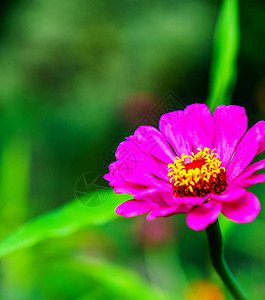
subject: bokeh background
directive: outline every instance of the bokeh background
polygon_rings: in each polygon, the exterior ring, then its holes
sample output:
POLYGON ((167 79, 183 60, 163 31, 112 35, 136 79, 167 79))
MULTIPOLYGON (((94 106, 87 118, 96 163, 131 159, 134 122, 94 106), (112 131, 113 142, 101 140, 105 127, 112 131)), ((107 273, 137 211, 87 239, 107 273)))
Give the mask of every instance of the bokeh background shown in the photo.
MULTIPOLYGON (((94 212, 100 211, 99 203, 84 205, 77 191, 106 193, 101 199, 109 202, 107 184, 101 177, 108 171, 107 164, 114 160, 114 152, 117 144, 139 124, 157 124, 159 114, 196 102, 204 102, 208 96, 214 32, 222 1, 198 0, 181 1, 75 0, 18 0, 2 2, 0 15, 0 226, 0 250, 6 248, 5 239, 24 223, 47 213, 48 217, 27 229, 27 248, 22 249, 25 242, 8 241, 10 253, 4 253, 0 263, 0 300, 95 299, 135 300, 142 299, 231 299, 210 265, 204 233, 192 231, 186 227, 184 215, 148 222, 142 217, 130 219, 103 217, 93 219, 94 212), (52 229, 62 219, 60 207, 69 203, 78 206, 78 212, 70 213, 73 222, 56 231, 52 229), (84 177, 89 183, 88 191, 82 184, 84 177), (82 209, 82 223, 79 213, 82 209)), ((237 81, 231 103, 245 107, 251 125, 265 117, 265 39, 265 2, 241 0, 239 4, 240 28, 240 43, 237 81)), ((225 241, 226 256, 230 266, 252 299, 265 299, 265 216, 263 210, 256 221, 250 224, 236 225, 221 218, 225 241)), ((251 189, 259 196, 263 207, 265 186, 261 184, 251 189)))

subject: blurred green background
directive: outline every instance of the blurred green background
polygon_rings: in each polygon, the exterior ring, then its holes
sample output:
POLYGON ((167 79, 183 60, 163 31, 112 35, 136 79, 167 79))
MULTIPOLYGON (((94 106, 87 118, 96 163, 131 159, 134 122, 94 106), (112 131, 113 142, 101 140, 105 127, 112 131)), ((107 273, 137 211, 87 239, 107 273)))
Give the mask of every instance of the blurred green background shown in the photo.
MULTIPOLYGON (((0 300, 42 299, 96 299, 134 300, 143 299, 231 299, 213 271, 208 258, 204 232, 194 232, 187 228, 184 215, 148 222, 142 217, 127 219, 119 218, 112 212, 120 199, 106 189, 109 184, 100 178, 108 171, 107 164, 114 160, 114 152, 118 143, 139 124, 157 124, 159 114, 169 110, 182 108, 190 103, 207 101, 213 107, 221 103, 245 106, 250 126, 265 117, 265 74, 264 37, 265 1, 239 1, 240 31, 237 22, 237 9, 231 4, 227 16, 216 25, 222 2, 206 0, 175 1, 79 0, 19 0, 3 2, 0 14, 0 211, 0 257, 0 300), (77 191, 90 192, 86 199, 95 198, 89 205, 84 205, 77 191), (240 42, 237 64, 237 82, 232 96, 236 75, 233 65, 236 60, 239 38, 240 42), (219 78, 226 77, 225 91, 217 89, 219 78), (83 185, 83 175, 90 184, 88 190, 83 185), (107 201, 101 206, 97 206, 102 199, 107 201)), ((265 215, 263 210, 256 221, 250 224, 238 225, 221 219, 228 263, 252 299, 265 299, 265 215)), ((261 184, 252 189, 264 205, 265 186, 261 184)))

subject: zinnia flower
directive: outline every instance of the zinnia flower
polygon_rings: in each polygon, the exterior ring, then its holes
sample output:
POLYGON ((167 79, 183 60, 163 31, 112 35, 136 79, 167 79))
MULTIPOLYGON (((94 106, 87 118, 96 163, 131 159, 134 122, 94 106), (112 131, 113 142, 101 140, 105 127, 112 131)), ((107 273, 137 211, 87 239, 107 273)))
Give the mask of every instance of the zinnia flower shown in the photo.
POLYGON ((249 165, 254 157, 265 150, 265 121, 260 121, 247 131, 247 118, 244 107, 219 105, 212 115, 206 104, 193 104, 186 107, 184 111, 175 111, 162 115, 159 122, 159 130, 151 126, 140 126, 135 132, 119 145, 115 155, 117 160, 109 165, 109 173, 104 176, 117 194, 131 194, 134 198, 123 203, 116 208, 116 213, 125 217, 130 217, 146 213, 148 221, 159 217, 182 213, 187 213, 187 225, 194 230, 201 230, 217 220, 220 213, 235 222, 242 223, 254 221, 260 210, 260 203, 257 197, 245 189, 256 183, 265 182, 265 174, 254 174, 265 167, 265 159, 249 165))

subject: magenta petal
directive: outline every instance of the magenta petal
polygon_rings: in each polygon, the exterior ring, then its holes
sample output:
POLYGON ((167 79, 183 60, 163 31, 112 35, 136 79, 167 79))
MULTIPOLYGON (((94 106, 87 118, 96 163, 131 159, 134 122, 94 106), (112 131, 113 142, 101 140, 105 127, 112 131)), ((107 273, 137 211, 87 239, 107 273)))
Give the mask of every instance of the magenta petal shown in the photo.
MULTIPOLYGON (((265 138, 263 138, 262 143, 261 141, 260 146, 257 152, 257 154, 258 154, 264 151, 265 149, 265 138)), ((261 127, 265 132, 265 121, 261 121, 259 122, 255 125, 260 124, 257 126, 261 127)))
POLYGON ((191 153, 192 151, 192 147, 190 141, 188 140, 184 119, 184 112, 182 111, 175 111, 173 112, 167 113, 161 116, 159 123, 159 128, 161 132, 167 139, 173 148, 177 155, 181 156, 182 153, 191 153))
POLYGON ((263 140, 265 135, 265 131, 262 124, 259 122, 252 127, 244 136, 240 142, 235 153, 235 154, 227 168, 227 173, 228 183, 230 182, 239 175, 240 175, 253 159, 257 153, 257 151, 260 146, 260 144, 263 140))
POLYGON ((252 175, 241 182, 245 185, 247 185, 247 187, 251 187, 250 186, 258 183, 262 183, 265 182, 265 174, 254 174, 252 175))
POLYGON ((156 193, 161 192, 157 189, 153 188, 146 188, 148 187, 143 188, 139 187, 138 190, 135 186, 135 188, 131 185, 129 186, 125 184, 121 184, 119 185, 114 187, 114 190, 116 194, 128 194, 133 195, 135 199, 141 199, 146 196, 152 195, 156 193))
MULTIPOLYGON (((157 203, 160 206, 170 206, 177 205, 173 202, 172 204, 172 200, 174 197, 172 193, 165 193, 158 191, 160 192, 155 193, 151 195, 146 195, 144 199, 147 200, 157 203)), ((140 199, 139 197, 138 199, 140 199)))
POLYGON ((194 230, 201 230, 205 229, 208 225, 216 221, 218 217, 222 207, 222 205, 220 202, 210 201, 210 202, 202 204, 201 206, 193 208, 190 212, 187 213, 187 217, 186 220, 188 227, 189 227, 194 230))
POLYGON ((132 217, 146 213, 157 207, 159 207, 159 205, 153 202, 151 202, 143 200, 129 200, 125 202, 124 202, 117 207, 116 208, 115 210, 116 214, 121 215, 122 215, 127 218, 128 217, 132 217))
POLYGON ((172 163, 173 160, 174 162, 175 155, 171 149, 165 137, 155 128, 151 126, 140 126, 135 132, 133 137, 135 137, 135 142, 134 141, 132 137, 130 137, 130 140, 136 144, 134 145, 137 147, 142 151, 144 155, 148 155, 151 154, 155 157, 164 162, 167 164, 172 163))
POLYGON ((233 182, 239 182, 247 178, 257 171, 258 171, 265 168, 265 159, 262 160, 257 162, 256 162, 252 164, 248 167, 236 178, 230 183, 233 184, 235 183, 233 182))
POLYGON ((212 194, 211 197, 216 200, 220 201, 229 202, 237 199, 243 196, 246 192, 247 191, 242 188, 237 188, 229 190, 228 190, 223 193, 224 194, 218 195, 212 194))
POLYGON ((169 182, 169 178, 167 175, 167 166, 159 161, 156 161, 152 155, 145 155, 132 141, 128 141, 121 142, 116 152, 117 161, 110 164, 109 169, 109 173, 103 177, 110 182, 110 186, 114 186, 117 193, 122 193, 131 194, 135 196, 140 192, 140 193, 144 192, 143 189, 158 189, 165 192, 172 192, 172 187, 169 182))
POLYGON ((236 180, 232 182, 229 186, 231 186, 233 188, 239 188, 239 187, 244 189, 248 188, 253 185, 256 184, 265 182, 265 174, 254 174, 248 177, 243 180, 236 180))
POLYGON ((247 117, 245 113, 245 109, 242 107, 231 105, 230 106, 220 105, 215 109, 213 116, 215 123, 215 133, 214 144, 213 148, 217 149, 220 159, 222 163, 222 166, 226 168, 232 156, 237 145, 241 138, 244 134, 247 128, 247 117))
POLYGON ((200 205, 206 200, 209 198, 209 195, 207 195, 203 197, 179 197, 181 198, 175 197, 175 201, 178 203, 180 203, 184 205, 193 206, 200 205))
POLYGON ((122 182, 126 180, 135 183, 140 183, 138 184, 149 186, 151 173, 146 167, 146 157, 143 157, 143 154, 138 151, 133 144, 129 141, 124 141, 119 144, 115 154, 117 161, 110 164, 109 167, 109 174, 105 175, 105 179, 109 180, 111 186, 117 185, 117 183, 122 182))
POLYGON ((185 213, 190 210, 189 209, 189 208, 182 206, 173 206, 169 207, 162 207, 153 209, 147 216, 146 219, 148 220, 152 220, 156 218, 157 217, 162 217, 169 216, 173 214, 181 213, 185 213))
POLYGON ((226 217, 235 222, 240 223, 245 223, 253 221, 256 218, 260 211, 261 207, 260 208, 260 203, 258 199, 255 195, 250 192, 247 191, 244 196, 237 200, 230 203, 223 203, 222 212, 226 217))
POLYGON ((204 104, 193 104, 186 107, 184 111, 185 119, 185 124, 187 135, 193 146, 193 150, 195 150, 199 147, 203 149, 205 147, 212 149, 213 144, 214 132, 214 123, 212 115, 208 107, 204 104))

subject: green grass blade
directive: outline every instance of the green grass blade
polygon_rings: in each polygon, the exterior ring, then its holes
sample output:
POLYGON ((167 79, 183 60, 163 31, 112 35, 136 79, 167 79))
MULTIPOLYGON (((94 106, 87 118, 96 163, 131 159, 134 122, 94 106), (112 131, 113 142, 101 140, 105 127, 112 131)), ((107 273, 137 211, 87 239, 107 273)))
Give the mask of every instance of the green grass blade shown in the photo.
POLYGON ((236 64, 238 55, 240 35, 239 22, 239 17, 238 4, 237 0, 223 0, 216 26, 213 48, 213 55, 210 76, 209 95, 207 101, 208 105, 212 111, 220 104, 230 104, 236 81, 237 73, 237 69, 236 64))
MULTIPOLYGON (((16 230, 10 235, 2 240, 0 243, 0 258, 20 249, 30 247, 45 239, 69 235, 81 228, 85 226, 92 226, 102 224, 118 217, 114 211, 115 207, 124 201, 130 199, 130 195, 116 195, 113 190, 110 190, 107 200, 100 206, 96 207, 86 207, 82 205, 76 200, 73 201, 57 209, 42 215, 30 221, 16 230)), ((102 195, 98 192, 94 192, 86 196, 87 200, 93 197, 93 200, 102 195)))

